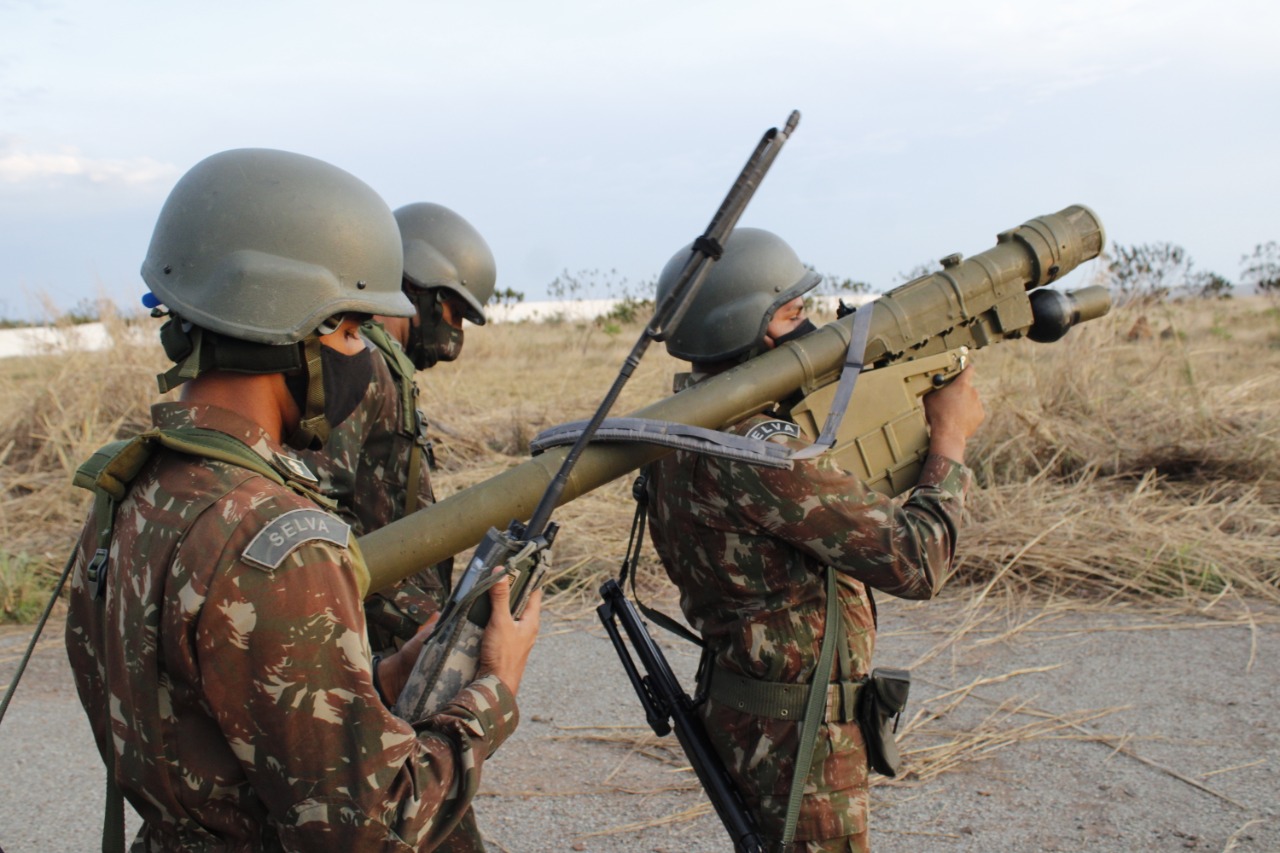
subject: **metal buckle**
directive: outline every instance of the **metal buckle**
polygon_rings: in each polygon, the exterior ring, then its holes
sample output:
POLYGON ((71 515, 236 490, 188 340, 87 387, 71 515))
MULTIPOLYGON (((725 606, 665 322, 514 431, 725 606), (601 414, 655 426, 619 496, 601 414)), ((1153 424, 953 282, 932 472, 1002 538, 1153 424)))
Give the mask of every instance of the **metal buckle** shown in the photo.
POLYGON ((102 597, 105 586, 107 571, 108 548, 98 548, 86 567, 86 576, 90 586, 92 597, 96 599, 102 597))

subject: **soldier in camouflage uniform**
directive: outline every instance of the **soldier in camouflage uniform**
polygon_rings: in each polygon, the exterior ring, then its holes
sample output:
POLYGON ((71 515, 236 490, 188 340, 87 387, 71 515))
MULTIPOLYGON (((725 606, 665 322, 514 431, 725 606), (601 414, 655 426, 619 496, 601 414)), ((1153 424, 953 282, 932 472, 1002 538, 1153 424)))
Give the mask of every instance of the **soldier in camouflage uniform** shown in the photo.
MULTIPOLYGON (((751 712, 752 698, 779 689, 804 698, 815 671, 825 631, 826 567, 835 569, 844 642, 837 650, 833 681, 855 685, 869 674, 876 629, 871 587, 902 598, 929 599, 949 568, 971 472, 962 465, 965 442, 983 418, 967 372, 952 385, 926 398, 932 450, 916 487, 902 504, 885 498, 824 457, 794 462, 791 470, 766 468, 680 450, 651 467, 649 483, 653 542, 667 572, 680 589, 682 611, 706 640, 713 657, 709 699, 702 708, 707 732, 775 850, 780 844, 800 736, 795 709, 751 712)), ((788 245, 768 231, 738 228, 666 347, 675 356, 693 362, 692 383, 814 329, 805 316, 803 297, 821 278, 804 267, 788 245)), ((868 769, 864 743, 847 693, 837 682, 831 688, 800 810, 793 851, 867 851, 868 769)), ((798 447, 807 446, 782 400, 774 409, 746 418, 726 431, 798 447)), ((688 247, 672 258, 659 281, 659 294, 672 285, 689 254, 688 247)))
POLYGON ((142 272, 170 316, 160 336, 176 366, 161 377, 162 389, 183 384, 182 401, 154 407, 156 428, 133 442, 110 445, 80 471, 92 476, 97 498, 77 549, 65 640, 81 698, 108 770, 110 791, 120 791, 145 820, 134 851, 430 850, 455 827, 476 791, 483 763, 517 726, 515 694, 537 631, 539 601, 517 622, 508 618, 506 582, 499 582, 476 679, 438 713, 411 726, 388 711, 417 656, 420 640, 379 662, 371 659, 362 607, 369 576, 347 525, 312 500, 315 478, 287 447, 313 446, 358 405, 369 380, 371 358, 358 331, 360 314, 408 315, 413 308, 398 289, 402 254, 392 213, 370 188, 339 169, 297 154, 248 148, 212 156, 187 172, 166 201, 142 272))
MULTIPOLYGON (((356 412, 333 431, 322 450, 303 453, 304 460, 319 476, 321 491, 333 500, 358 535, 373 531, 435 500, 430 478, 433 458, 426 434, 426 421, 419 408, 415 371, 458 358, 463 344, 463 319, 482 326, 487 321, 483 309, 496 284, 496 265, 489 246, 471 224, 452 210, 436 204, 414 203, 395 210, 405 257, 401 288, 416 310, 412 317, 374 316, 361 330, 375 354, 371 387, 356 412)), ((372 649, 387 654, 413 637, 442 608, 450 590, 453 559, 447 559, 366 598, 365 612, 372 649)), ((453 853, 485 850, 473 813, 470 809, 441 849, 453 853)))
MULTIPOLYGON (((361 330, 380 358, 375 358, 371 388, 355 414, 332 432, 323 449, 302 456, 319 477, 322 492, 336 501, 340 512, 351 522, 358 535, 371 532, 435 500, 429 475, 433 460, 418 399, 415 371, 458 358, 463 342, 463 319, 482 326, 487 321, 483 309, 495 287, 496 269, 493 255, 483 237, 461 216, 438 204, 414 203, 393 212, 400 230, 405 260, 402 289, 417 311, 410 317, 375 316, 361 330)), ((452 565, 450 558, 368 598, 365 608, 373 650, 388 651, 409 639, 442 607, 450 589, 452 565)))

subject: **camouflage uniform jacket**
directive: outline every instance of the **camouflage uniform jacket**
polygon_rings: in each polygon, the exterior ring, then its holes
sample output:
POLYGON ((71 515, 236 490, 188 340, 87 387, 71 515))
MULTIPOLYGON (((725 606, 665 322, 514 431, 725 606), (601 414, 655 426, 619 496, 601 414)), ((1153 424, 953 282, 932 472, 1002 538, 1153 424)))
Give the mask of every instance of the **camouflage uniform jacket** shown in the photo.
MULTIPOLYGON (((336 501, 340 512, 352 525, 357 535, 368 533, 405 516, 411 472, 416 464, 416 508, 434 502, 421 415, 416 408, 417 391, 412 363, 381 325, 371 322, 365 325, 366 345, 374 352, 373 379, 357 410, 333 430, 323 449, 298 454, 318 476, 322 493, 336 501)), ((377 653, 393 649, 397 641, 410 639, 421 625, 443 607, 453 560, 446 560, 369 597, 364 605, 372 646, 377 653)))
MULTIPOLYGON (((875 629, 873 606, 865 585, 904 598, 929 598, 949 565, 970 476, 965 467, 939 456, 929 456, 918 486, 901 505, 869 489, 827 457, 795 462, 792 470, 771 469, 678 450, 653 464, 649 487, 653 543, 670 578, 680 589, 682 611, 708 642, 718 668, 769 682, 810 683, 825 631, 825 566, 835 568, 846 644, 842 651, 854 677, 867 675, 874 647, 875 629)), ((780 838, 799 737, 795 722, 756 717, 709 701, 702 707, 709 734, 769 837, 780 838)), ((798 841, 839 838, 865 831, 868 770, 863 742, 855 722, 841 722, 829 707, 803 801, 796 837, 798 841)), ((794 448, 806 446, 793 425, 762 414, 735 425, 727 431, 755 437, 770 435, 794 448)))
MULTIPOLYGON (((87 587, 86 562, 97 546, 97 527, 92 512, 79 541, 65 639, 79 692, 101 753, 113 750, 116 782, 145 821, 133 851, 428 850, 451 830, 471 802, 484 760, 514 731, 518 716, 513 695, 493 676, 478 679, 416 729, 392 715, 374 692, 361 598, 368 578, 344 524, 295 492, 239 466, 160 449, 143 466, 116 511, 103 598, 95 599, 87 587)), ((266 459, 288 454, 255 424, 224 408, 173 403, 154 406, 153 419, 160 428, 205 427, 238 438, 266 459)))

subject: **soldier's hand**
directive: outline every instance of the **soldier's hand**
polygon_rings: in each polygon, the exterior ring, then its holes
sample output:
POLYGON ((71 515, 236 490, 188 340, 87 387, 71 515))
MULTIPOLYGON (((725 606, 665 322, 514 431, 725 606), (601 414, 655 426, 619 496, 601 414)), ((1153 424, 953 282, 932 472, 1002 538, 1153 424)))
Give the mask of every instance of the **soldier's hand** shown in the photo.
POLYGON ((535 591, 529 598, 520 620, 514 619, 510 611, 510 581, 504 577, 490 589, 491 615, 482 639, 478 671, 480 675, 495 674, 515 694, 518 690, 528 658, 539 631, 542 589, 535 591))
POLYGON ((397 652, 382 659, 379 663, 378 677, 383 694, 389 704, 394 704, 412 671, 426 639, 431 633, 439 619, 440 614, 436 613, 420 626, 414 636, 403 645, 397 652))
POLYGON ((974 435, 985 417, 985 412, 977 391, 973 384, 974 367, 971 363, 952 382, 940 389, 924 396, 924 407, 930 430, 930 451, 962 463, 967 440, 974 435))

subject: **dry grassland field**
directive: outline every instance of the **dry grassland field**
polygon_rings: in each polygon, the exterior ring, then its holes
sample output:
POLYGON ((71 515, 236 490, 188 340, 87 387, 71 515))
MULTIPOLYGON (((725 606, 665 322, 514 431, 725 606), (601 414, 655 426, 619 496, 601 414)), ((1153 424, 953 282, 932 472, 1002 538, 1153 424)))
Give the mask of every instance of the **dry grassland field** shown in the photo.
MULTIPOLYGON (((1280 850, 1280 697, 1276 681, 1280 601, 1280 306, 1262 296, 1122 306, 1049 345, 1018 341, 979 351, 974 360, 988 418, 968 458, 978 475, 954 571, 937 602, 887 605, 876 663, 914 667, 918 680, 899 736, 911 770, 900 780, 875 779, 872 810, 878 850, 1280 850)), ((617 572, 634 510, 627 477, 562 508, 545 635, 535 651, 521 739, 490 772, 477 808, 494 850, 715 850, 728 848, 675 747, 651 737, 625 681, 581 700, 590 719, 577 721, 563 704, 574 675, 621 669, 589 618, 600 582, 617 572), (566 665, 576 635, 591 635, 594 663, 566 665)), ((89 496, 68 485, 73 468, 97 446, 145 427, 163 357, 158 346, 120 345, 98 353, 55 353, 0 361, 0 600, 8 623, 31 622, 80 527, 89 496)), ((434 476, 441 498, 525 461, 530 438, 545 427, 590 415, 635 339, 640 327, 564 322, 468 327, 463 358, 419 375, 440 469, 434 476)), ((679 364, 653 346, 614 411, 623 414, 666 395, 679 364)), ((0 802, 25 785, 12 774, 39 772, 39 760, 10 762, 15 735, 0 731, 0 802)), ((675 596, 649 548, 640 571, 642 596, 674 612, 675 596)), ((0 636, 0 683, 7 683, 28 629, 8 626, 0 636)), ((53 627, 38 671, 56 680, 60 626, 53 627)), ((30 715, 42 695, 68 702, 66 684, 43 691, 23 683, 30 715)), ((56 848, 14 842, 0 805, 0 845, 11 851, 56 848)), ((94 783, 84 792, 91 820, 100 795, 94 783)), ((671 653, 684 666, 691 653, 676 644, 671 653)))

